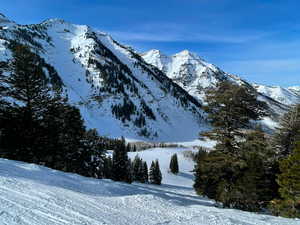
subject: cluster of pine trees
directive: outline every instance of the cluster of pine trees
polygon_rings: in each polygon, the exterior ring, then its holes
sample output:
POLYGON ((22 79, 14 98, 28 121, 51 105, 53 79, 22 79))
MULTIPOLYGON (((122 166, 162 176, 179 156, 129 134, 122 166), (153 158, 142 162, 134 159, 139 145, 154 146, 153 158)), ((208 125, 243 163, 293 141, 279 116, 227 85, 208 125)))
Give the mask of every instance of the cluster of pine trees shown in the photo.
POLYGON ((213 127, 212 131, 200 134, 217 142, 214 151, 209 152, 201 151, 197 154, 195 170, 195 181, 194 188, 198 194, 207 196, 221 203, 225 207, 230 207, 244 210, 255 211, 259 211, 268 207, 273 214, 277 215, 293 217, 300 216, 300 151, 296 144, 300 139, 300 105, 294 107, 286 114, 282 117, 280 126, 272 137, 264 133, 261 127, 251 127, 250 120, 256 120, 266 115, 266 105, 262 102, 258 101, 254 91, 248 87, 235 85, 227 81, 218 84, 216 90, 211 90, 207 96, 207 105, 205 109, 208 114, 209 119, 213 127))
POLYGON ((132 163, 132 171, 133 181, 137 181, 143 183, 147 183, 149 182, 148 169, 147 163, 144 161, 137 155, 134 159, 132 163))
POLYGON ((116 145, 117 141, 104 138, 99 136, 96 130, 86 130, 81 114, 77 108, 68 104, 68 98, 62 92, 62 87, 58 85, 54 85, 51 72, 56 73, 55 71, 45 68, 45 62, 35 53, 31 51, 29 47, 12 41, 8 46, 12 53, 12 59, 6 62, 1 62, 0 71, 0 104, 0 156, 5 158, 39 164, 52 168, 64 171, 73 172, 88 176, 99 178, 104 177, 103 168, 105 157, 105 149, 110 145, 116 145))

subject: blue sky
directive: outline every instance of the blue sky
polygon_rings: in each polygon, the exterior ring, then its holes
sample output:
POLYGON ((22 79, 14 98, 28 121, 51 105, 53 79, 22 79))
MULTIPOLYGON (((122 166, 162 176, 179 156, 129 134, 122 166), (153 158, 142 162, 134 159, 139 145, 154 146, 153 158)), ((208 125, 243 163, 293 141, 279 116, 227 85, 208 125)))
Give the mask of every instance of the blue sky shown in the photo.
POLYGON ((300 84, 300 0, 154 0, 148 1, 134 0, 10 0, 1 2, 0 11, 8 17, 22 24, 37 23, 48 18, 61 18, 74 23, 89 25, 112 34, 115 39, 129 45, 142 52, 152 49, 159 49, 168 54, 172 54, 182 50, 187 49, 198 54, 203 58, 229 72, 239 75, 252 82, 274 85, 291 86, 300 84))

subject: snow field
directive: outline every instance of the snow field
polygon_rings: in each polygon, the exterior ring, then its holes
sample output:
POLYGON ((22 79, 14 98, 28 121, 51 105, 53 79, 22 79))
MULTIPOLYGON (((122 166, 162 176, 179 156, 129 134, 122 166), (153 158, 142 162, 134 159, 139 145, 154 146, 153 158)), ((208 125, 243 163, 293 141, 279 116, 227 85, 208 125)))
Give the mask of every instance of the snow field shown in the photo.
MULTIPOLYGON (((180 225, 230 225, 234 224, 247 225, 259 224, 264 225, 289 225, 300 224, 300 220, 287 219, 229 209, 216 208, 213 201, 197 196, 192 188, 193 180, 192 172, 193 162, 183 157, 183 152, 189 149, 177 148, 170 148, 162 149, 158 148, 144 151, 138 154, 149 163, 158 157, 163 175, 163 184, 159 186, 139 183, 128 184, 104 180, 92 179, 69 173, 65 173, 32 164, 8 160, 0 159, 0 224, 7 225, 102 225, 139 225, 143 224, 152 225, 180 225), (178 154, 180 173, 176 175, 168 174, 168 166, 170 157, 174 153, 178 154)), ((130 157, 134 157, 136 153, 130 153, 130 157)))

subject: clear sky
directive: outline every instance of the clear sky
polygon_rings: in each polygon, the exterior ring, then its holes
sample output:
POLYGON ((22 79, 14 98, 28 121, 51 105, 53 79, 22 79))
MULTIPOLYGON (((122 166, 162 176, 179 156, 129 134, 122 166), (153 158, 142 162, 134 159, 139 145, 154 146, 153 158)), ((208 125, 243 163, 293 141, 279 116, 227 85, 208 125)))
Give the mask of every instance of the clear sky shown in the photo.
POLYGON ((198 54, 208 61, 215 64, 227 72, 236 74, 252 82, 274 85, 290 86, 295 85, 300 85, 300 0, 153 0, 149 1, 139 0, 2 0, 0 7, 0 12, 20 24, 37 23, 48 18, 61 18, 73 23, 86 24, 98 29, 109 33, 118 41, 132 46, 140 52, 158 48, 167 54, 173 54, 182 50, 187 49, 198 54))

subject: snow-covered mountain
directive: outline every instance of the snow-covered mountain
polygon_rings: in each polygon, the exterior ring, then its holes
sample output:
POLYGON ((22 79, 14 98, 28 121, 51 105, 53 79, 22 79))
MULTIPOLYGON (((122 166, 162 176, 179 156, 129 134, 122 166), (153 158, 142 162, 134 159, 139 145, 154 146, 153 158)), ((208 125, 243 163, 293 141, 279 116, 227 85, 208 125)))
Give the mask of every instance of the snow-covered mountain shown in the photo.
POLYGON ((283 104, 288 105, 292 105, 298 103, 300 103, 300 87, 298 90, 297 87, 284 88, 279 86, 270 86, 255 84, 252 85, 257 89, 258 92, 270 97, 283 104))
POLYGON ((148 139, 168 141, 189 140, 197 137, 198 132, 206 126, 202 116, 201 104, 154 66, 148 64, 133 50, 120 44, 107 34, 83 25, 75 25, 59 19, 50 19, 39 24, 27 25, 19 25, 7 19, 4 15, 0 15, 0 61, 5 61, 11 58, 11 53, 8 47, 9 43, 16 40, 31 46, 32 50, 38 54, 53 71, 48 71, 49 75, 56 73, 61 80, 61 84, 68 94, 70 101, 78 106, 88 126, 98 128, 99 134, 118 137, 122 135, 128 138, 148 139))
MULTIPOLYGON (((257 91, 261 100, 266 101, 271 110, 272 120, 275 120, 280 115, 291 105, 300 102, 300 88, 298 87, 288 88, 264 86, 264 85, 251 84, 237 76, 225 72, 216 66, 207 62, 195 54, 185 50, 169 57, 158 50, 151 50, 141 55, 148 63, 157 67, 166 73, 167 76, 193 96, 197 98, 201 103, 205 103, 204 97, 207 89, 215 86, 219 81, 230 80, 234 82, 252 87, 253 91, 257 91)), ((270 122, 270 119, 266 120, 270 122)))
POLYGON ((267 102, 270 107, 272 118, 266 118, 266 124, 270 127, 275 125, 274 120, 287 109, 289 105, 298 101, 300 97, 300 87, 293 87, 286 89, 269 87, 250 84, 236 76, 226 73, 214 65, 207 62, 196 55, 186 50, 172 56, 168 56, 157 50, 153 50, 141 55, 129 47, 123 46, 107 34, 84 25, 75 25, 59 19, 50 19, 39 24, 25 25, 19 25, 0 14, 0 62, 9 60, 12 56, 8 43, 18 41, 28 45, 36 52, 45 63, 45 68, 48 72, 50 80, 56 80, 68 94, 71 103, 79 107, 88 127, 98 129, 100 134, 115 137, 124 136, 129 139, 139 139, 163 141, 190 141, 197 138, 199 131, 209 129, 202 108, 206 88, 212 87, 218 82, 229 79, 253 87, 253 90, 261 93, 259 97, 267 102))
POLYGON ((221 70, 215 66, 206 62, 197 55, 186 50, 171 56, 167 56, 158 50, 151 50, 148 52, 141 55, 148 63, 157 67, 161 70, 170 78, 176 83, 182 87, 186 90, 192 95, 196 97, 201 101, 203 101, 204 89, 210 87, 220 81, 226 79, 226 74, 221 70))

